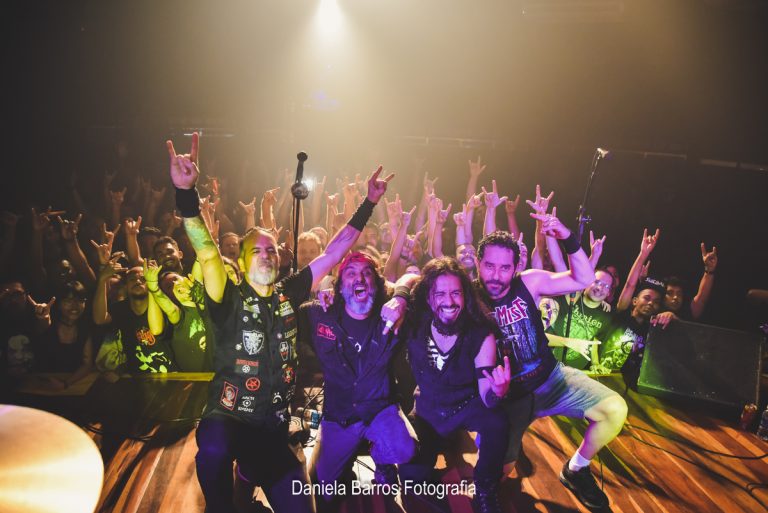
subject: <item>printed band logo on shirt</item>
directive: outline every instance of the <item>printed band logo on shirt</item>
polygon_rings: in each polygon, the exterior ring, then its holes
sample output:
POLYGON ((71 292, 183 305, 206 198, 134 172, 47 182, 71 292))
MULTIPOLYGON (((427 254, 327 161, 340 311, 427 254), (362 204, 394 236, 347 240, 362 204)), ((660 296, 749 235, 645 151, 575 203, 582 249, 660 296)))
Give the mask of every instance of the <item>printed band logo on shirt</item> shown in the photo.
POLYGON ((264 344, 264 333, 259 331, 243 331, 243 345, 245 350, 249 355, 253 355, 257 354, 262 351, 264 344))
POLYGON ((279 310, 280 316, 285 317, 290 315, 294 313, 294 311, 290 303, 290 302, 285 301, 287 302, 281 302, 279 310))
POLYGON ((279 350, 281 358, 283 361, 287 361, 289 357, 290 351, 290 347, 289 343, 285 340, 284 340, 280 342, 279 346, 279 350))
POLYGON ((136 331, 136 337, 139 342, 143 345, 152 346, 156 343, 156 339, 149 329, 141 328, 136 331))
POLYGON ((316 333, 318 337, 324 338, 328 340, 336 341, 336 336, 331 327, 321 323, 317 324, 317 331, 316 333))
POLYGON ((252 392, 258 391, 260 388, 261 383, 259 378, 250 378, 246 381, 245 385, 246 389, 252 392))
POLYGON ((502 327, 510 325, 524 319, 528 319, 527 307, 527 303, 517 296, 509 305, 504 305, 496 307, 494 311, 494 316, 500 328, 502 327))
POLYGON ((240 374, 248 374, 259 375, 259 364, 260 364, 258 360, 236 359, 234 372, 240 374))
POLYGON ((220 401, 221 405, 230 410, 233 410, 237 399, 238 392, 238 388, 230 383, 225 381, 220 401))

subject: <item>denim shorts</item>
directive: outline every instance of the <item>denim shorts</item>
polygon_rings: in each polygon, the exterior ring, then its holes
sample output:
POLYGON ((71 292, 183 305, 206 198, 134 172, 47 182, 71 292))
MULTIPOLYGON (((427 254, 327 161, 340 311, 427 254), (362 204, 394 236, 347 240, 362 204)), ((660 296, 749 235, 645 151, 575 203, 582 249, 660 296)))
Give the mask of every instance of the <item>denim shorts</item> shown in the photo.
POLYGON ((546 381, 529 394, 518 399, 503 401, 502 405, 509 418, 511 433, 505 463, 517 460, 523 435, 528 426, 537 418, 560 415, 572 418, 584 418, 586 411, 609 397, 618 396, 616 392, 588 376, 582 371, 558 363, 546 381))

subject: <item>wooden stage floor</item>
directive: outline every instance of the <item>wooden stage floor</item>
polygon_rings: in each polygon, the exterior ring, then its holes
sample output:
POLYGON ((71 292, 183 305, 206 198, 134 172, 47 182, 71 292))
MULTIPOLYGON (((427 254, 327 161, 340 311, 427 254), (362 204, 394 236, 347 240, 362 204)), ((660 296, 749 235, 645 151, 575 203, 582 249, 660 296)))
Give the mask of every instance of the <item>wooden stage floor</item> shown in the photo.
MULTIPOLYGON (((604 488, 614 512, 768 512, 768 458, 759 458, 768 452, 768 445, 753 434, 736 429, 736 419, 722 419, 695 408, 631 392, 627 396, 629 415, 624 431, 593 462, 594 472, 603 476, 604 488), (721 454, 737 455, 743 458, 726 457, 721 454)), ((65 409, 83 425, 87 423, 105 458, 105 478, 98 513, 204 512, 204 504, 195 474, 194 457, 197 450, 194 435, 194 421, 205 399, 206 381, 182 380, 124 380, 108 386, 95 387, 83 398, 54 398, 71 400, 65 409), (93 405, 100 404, 100 420, 92 420, 93 405), (126 413, 131 411, 141 411, 140 417, 126 413)), ((533 471, 521 477, 514 471, 501 486, 502 505, 507 512, 564 512, 587 511, 557 479, 563 462, 574 452, 586 426, 585 422, 558 417, 536 420, 522 442, 533 471)), ((454 482, 471 477, 471 466, 477 458, 473 443, 467 437, 461 446, 464 452, 444 470, 444 482, 454 482)), ((349 498, 341 507, 345 513, 386 511, 380 497, 360 496, 349 498)), ((451 496, 450 512, 471 513, 468 496, 451 496)), ((354 467, 361 480, 370 478, 371 459, 364 455, 354 467)), ((618 376, 600 378, 607 385, 623 392, 618 376)), ((244 500, 242 513, 264 511, 244 500)), ((258 489, 255 498, 264 500, 258 489)))

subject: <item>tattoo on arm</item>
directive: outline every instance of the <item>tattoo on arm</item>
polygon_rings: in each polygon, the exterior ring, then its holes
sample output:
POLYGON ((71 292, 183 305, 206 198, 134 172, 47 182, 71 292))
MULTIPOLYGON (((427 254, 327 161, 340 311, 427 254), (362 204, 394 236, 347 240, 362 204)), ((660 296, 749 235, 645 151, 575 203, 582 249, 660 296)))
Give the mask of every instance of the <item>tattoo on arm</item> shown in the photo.
POLYGON ((190 218, 184 218, 184 226, 191 243, 198 256, 207 254, 210 251, 218 252, 218 249, 204 221, 201 216, 190 218))

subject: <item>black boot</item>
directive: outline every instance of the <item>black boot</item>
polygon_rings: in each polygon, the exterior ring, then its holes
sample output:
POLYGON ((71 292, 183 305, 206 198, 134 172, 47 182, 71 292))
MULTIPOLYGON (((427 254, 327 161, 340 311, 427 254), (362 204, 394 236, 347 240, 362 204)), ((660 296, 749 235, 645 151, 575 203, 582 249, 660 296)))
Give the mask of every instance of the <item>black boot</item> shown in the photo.
POLYGON ((498 498, 498 480, 492 479, 475 480, 475 494, 472 500, 472 508, 475 513, 501 513, 501 509, 498 498))

